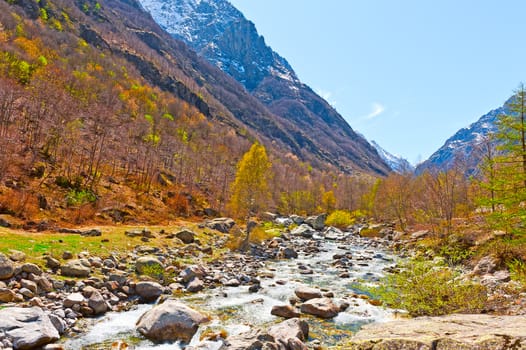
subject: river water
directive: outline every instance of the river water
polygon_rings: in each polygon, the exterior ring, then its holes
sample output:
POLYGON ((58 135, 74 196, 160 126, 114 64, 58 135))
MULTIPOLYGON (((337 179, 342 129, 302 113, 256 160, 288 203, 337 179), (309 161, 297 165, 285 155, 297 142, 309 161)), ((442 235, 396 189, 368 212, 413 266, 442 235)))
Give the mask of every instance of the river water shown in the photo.
MULTIPOLYGON (((263 269, 265 278, 260 278, 262 289, 257 293, 249 293, 248 286, 224 287, 208 290, 199 293, 180 297, 186 304, 211 315, 213 320, 210 324, 202 325, 190 344, 198 343, 202 332, 225 330, 231 335, 239 334, 247 331, 252 327, 262 327, 276 322, 281 319, 270 314, 272 306, 287 304, 290 297, 294 296, 294 289, 301 285, 317 287, 334 293, 335 299, 343 299, 350 304, 349 308, 331 320, 323 320, 308 316, 304 317, 310 325, 310 339, 318 339, 324 346, 337 345, 342 337, 347 337, 366 323, 387 321, 393 318, 394 312, 388 309, 371 305, 366 299, 356 297, 356 293, 363 294, 363 285, 374 285, 383 274, 385 268, 394 265, 395 257, 373 241, 355 235, 343 242, 321 240, 319 253, 306 255, 300 253, 298 259, 273 261, 269 261, 263 269), (350 254, 352 265, 343 270, 334 266, 333 254, 350 254), (300 264, 312 269, 313 274, 301 274, 300 264), (350 278, 339 278, 342 272, 348 273, 350 278)), ((64 346, 68 349, 107 349, 113 340, 123 340, 137 349, 184 349, 180 344, 154 344, 145 339, 135 331, 135 324, 141 315, 153 306, 143 304, 127 312, 109 313, 87 328, 87 332, 80 337, 67 340, 64 346)), ((218 349, 222 343, 210 343, 208 349, 218 349)))

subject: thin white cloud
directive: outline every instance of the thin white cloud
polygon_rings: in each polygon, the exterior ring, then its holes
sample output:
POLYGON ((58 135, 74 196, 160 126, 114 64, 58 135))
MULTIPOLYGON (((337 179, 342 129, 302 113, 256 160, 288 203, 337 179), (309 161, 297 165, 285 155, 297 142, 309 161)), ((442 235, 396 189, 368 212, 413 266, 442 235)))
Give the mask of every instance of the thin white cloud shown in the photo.
POLYGON ((315 92, 332 106, 334 107, 337 103, 336 102, 333 98, 333 96, 332 92, 323 90, 321 89, 315 89, 315 92))
POLYGON ((363 119, 370 120, 375 118, 382 114, 386 109, 382 104, 376 102, 372 104, 372 109, 371 113, 363 117, 363 119))

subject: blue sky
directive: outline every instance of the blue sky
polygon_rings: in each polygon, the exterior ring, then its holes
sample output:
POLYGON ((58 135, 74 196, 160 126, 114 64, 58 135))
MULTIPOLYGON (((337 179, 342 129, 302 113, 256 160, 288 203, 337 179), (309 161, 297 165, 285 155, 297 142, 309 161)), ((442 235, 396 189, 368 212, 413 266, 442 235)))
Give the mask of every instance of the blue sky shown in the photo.
POLYGON ((332 103, 355 130, 376 141, 390 152, 403 156, 413 163, 427 158, 460 128, 467 126, 484 114, 500 106, 526 78, 526 0, 443 0, 437 1, 407 0, 229 0, 253 22, 268 45, 288 60, 300 78, 332 103))

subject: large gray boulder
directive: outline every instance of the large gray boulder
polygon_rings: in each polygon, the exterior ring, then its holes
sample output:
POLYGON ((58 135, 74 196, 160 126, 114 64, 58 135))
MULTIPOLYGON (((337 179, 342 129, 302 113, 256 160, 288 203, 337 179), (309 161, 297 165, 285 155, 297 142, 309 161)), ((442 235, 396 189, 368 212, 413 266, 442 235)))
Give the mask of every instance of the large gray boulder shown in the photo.
POLYGON ((216 219, 209 220, 205 222, 206 227, 216 230, 223 233, 229 233, 230 229, 235 225, 235 221, 233 219, 229 218, 214 218, 216 219))
POLYGON ((348 345, 348 349, 365 350, 395 349, 450 350, 457 349, 472 350, 526 349, 526 316, 499 316, 482 314, 478 315, 462 315, 456 314, 437 317, 422 317, 411 319, 401 319, 385 323, 376 323, 367 325, 354 335, 348 345))
POLYGON ((63 276, 72 277, 87 277, 90 275, 91 271, 90 267, 86 266, 81 260, 71 260, 61 267, 61 273, 63 276))
POLYGON ((210 321, 208 317, 175 300, 168 300, 163 303, 156 306, 141 316, 137 323, 137 330, 146 337, 156 342, 173 341, 179 340, 188 343, 197 331, 200 324, 210 321))
POLYGON ((135 289, 138 296, 144 301, 149 302, 154 301, 162 294, 164 289, 163 286, 156 282, 149 281, 137 282, 135 289))
POLYGON ((305 220, 306 225, 307 224, 316 230, 323 230, 327 216, 326 214, 322 214, 320 215, 307 217, 305 220))
POLYGON ((301 224, 301 225, 295 228, 291 231, 291 235, 295 235, 300 236, 307 238, 312 238, 313 236, 316 232, 317 231, 310 226, 306 224, 301 224))
POLYGON ((0 280, 4 280, 8 279, 12 277, 14 273, 14 266, 12 262, 8 257, 1 253, 0 254, 0 280))
POLYGON ((176 233, 175 232, 175 237, 176 237, 184 243, 186 244, 190 244, 194 242, 195 238, 195 233, 192 231, 188 229, 184 229, 180 231, 176 233))
POLYGON ((334 303, 332 299, 328 298, 314 298, 316 299, 311 299, 307 301, 301 305, 301 312, 304 313, 327 319, 337 316, 340 311, 340 307, 334 303))
POLYGON ((148 275, 161 274, 164 270, 163 266, 159 259, 153 256, 144 256, 137 259, 135 268, 137 273, 141 275, 148 275))
POLYGON ((14 307, 0 310, 0 334, 5 334, 6 338, 13 344, 13 349, 33 349, 55 341, 59 339, 59 334, 48 316, 39 307, 25 308, 14 307))

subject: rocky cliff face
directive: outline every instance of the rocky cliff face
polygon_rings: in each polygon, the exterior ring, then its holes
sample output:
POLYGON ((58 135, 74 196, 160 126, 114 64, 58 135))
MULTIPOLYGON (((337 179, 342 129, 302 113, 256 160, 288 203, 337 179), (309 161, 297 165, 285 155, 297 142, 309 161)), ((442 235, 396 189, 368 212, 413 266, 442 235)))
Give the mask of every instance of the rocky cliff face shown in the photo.
MULTIPOLYGON (((294 144, 298 150, 297 155, 304 159, 309 159, 309 154, 322 161, 331 163, 346 171, 351 172, 357 170, 386 175, 391 170, 377 152, 363 137, 354 132, 344 119, 324 100, 299 80, 292 68, 286 60, 267 46, 263 37, 259 35, 253 23, 248 20, 226 0, 141 0, 142 4, 159 24, 175 38, 183 40, 199 54, 241 83, 254 96, 265 105, 274 115, 274 122, 283 127, 282 131, 292 136, 294 144)), ((264 123, 260 124, 254 123, 254 127, 264 133, 274 132, 264 123)))

